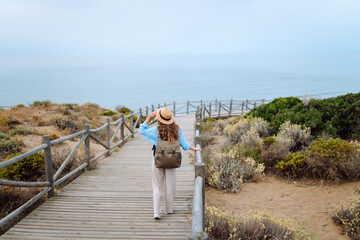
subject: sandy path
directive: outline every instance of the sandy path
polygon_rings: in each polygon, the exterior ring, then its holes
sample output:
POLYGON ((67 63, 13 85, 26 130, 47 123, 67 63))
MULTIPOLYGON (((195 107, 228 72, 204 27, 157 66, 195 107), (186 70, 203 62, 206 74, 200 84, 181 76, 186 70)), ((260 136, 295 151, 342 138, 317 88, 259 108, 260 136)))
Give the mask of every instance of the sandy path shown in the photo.
POLYGON ((209 205, 220 207, 221 209, 241 213, 245 213, 249 210, 267 210, 277 214, 289 216, 306 225, 309 230, 316 233, 317 238, 323 240, 344 240, 349 239, 341 233, 341 228, 335 225, 331 219, 330 215, 339 203, 354 195, 354 191, 360 188, 360 182, 356 182, 328 185, 326 184, 322 185, 318 182, 296 183, 293 182, 289 183, 284 179, 272 176, 265 176, 263 180, 257 183, 253 183, 245 184, 241 193, 237 194, 231 193, 224 193, 221 191, 210 187, 206 189, 206 203, 209 205))

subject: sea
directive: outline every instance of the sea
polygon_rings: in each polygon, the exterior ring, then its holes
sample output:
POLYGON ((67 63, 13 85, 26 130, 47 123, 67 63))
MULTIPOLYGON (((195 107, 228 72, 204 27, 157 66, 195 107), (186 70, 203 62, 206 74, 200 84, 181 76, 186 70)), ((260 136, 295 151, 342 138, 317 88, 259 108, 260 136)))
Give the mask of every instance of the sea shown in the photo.
POLYGON ((126 106, 136 111, 141 107, 166 103, 218 99, 225 100, 232 99, 239 100, 272 99, 291 96, 301 97, 306 95, 318 98, 326 98, 351 93, 360 93, 360 53, 298 53, 296 54, 203 54, 185 55, 179 54, 145 55, 89 56, 0 56, 0 106, 4 108, 20 104, 28 105, 35 101, 49 100, 54 103, 74 103, 83 104, 88 102, 95 103, 105 108, 114 109, 118 106, 126 106))

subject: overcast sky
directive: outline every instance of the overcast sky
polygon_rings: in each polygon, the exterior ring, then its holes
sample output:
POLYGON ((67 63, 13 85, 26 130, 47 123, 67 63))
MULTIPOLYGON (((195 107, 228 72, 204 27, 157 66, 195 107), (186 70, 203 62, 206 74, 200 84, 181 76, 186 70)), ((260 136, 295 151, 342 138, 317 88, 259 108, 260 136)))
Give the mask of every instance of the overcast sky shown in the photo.
POLYGON ((68 55, 72 56, 91 55, 152 54, 192 54, 225 53, 345 53, 360 51, 360 0, 176 0, 48 0, 0 0, 0 56, 23 55, 68 55))

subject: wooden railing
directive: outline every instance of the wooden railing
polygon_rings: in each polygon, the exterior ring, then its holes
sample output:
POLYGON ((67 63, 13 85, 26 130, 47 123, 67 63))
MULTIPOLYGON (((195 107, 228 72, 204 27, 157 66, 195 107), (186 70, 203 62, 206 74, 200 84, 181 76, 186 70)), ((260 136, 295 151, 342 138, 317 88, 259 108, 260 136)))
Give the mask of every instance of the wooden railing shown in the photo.
MULTIPOLYGON (((48 135, 43 136, 43 144, 25 153, 8 160, 0 162, 0 169, 7 167, 41 151, 44 151, 46 182, 29 182, 15 181, 0 179, 0 185, 5 186, 28 187, 46 187, 36 195, 21 206, 2 219, 0 221, 0 227, 4 226, 26 209, 47 194, 48 198, 54 197, 54 188, 83 170, 90 170, 90 164, 96 161, 105 155, 109 155, 111 150, 118 146, 122 145, 138 131, 136 128, 142 121, 143 114, 141 107, 137 113, 131 112, 128 116, 121 115, 119 119, 113 122, 107 119, 107 123, 96 129, 91 129, 89 124, 84 124, 84 130, 78 132, 52 141, 48 135), (51 151, 51 146, 76 138, 81 138, 77 144, 69 154, 56 172, 53 174, 51 151), (84 163, 64 176, 60 177, 63 171, 77 153, 79 149, 84 144, 84 163), (90 139, 92 139, 104 147, 105 150, 90 160, 90 139), (94 133, 106 129, 106 138, 105 142, 98 138, 94 133), (116 126, 116 130, 111 135, 111 126, 116 126), (125 129, 128 129, 129 134, 125 137, 125 129), (119 141, 114 143, 117 135, 119 135, 119 141), (135 122, 134 116, 138 116, 135 122)), ((159 108, 167 106, 172 110, 175 116, 182 115, 195 114, 196 118, 196 128, 195 143, 197 147, 201 147, 200 136, 200 121, 207 116, 210 117, 218 117, 236 115, 242 114, 263 103, 268 102, 265 100, 247 100, 243 101, 235 100, 221 101, 217 100, 211 101, 204 101, 190 101, 178 103, 174 102, 157 106, 145 107, 145 116, 148 116, 149 111, 154 111, 159 108)), ((193 212, 192 231, 191 236, 195 239, 205 239, 204 226, 204 195, 205 177, 204 179, 205 167, 201 159, 201 154, 198 150, 196 153, 195 174, 195 182, 193 206, 193 212)))
MULTIPOLYGON (((192 230, 190 235, 190 239, 197 240, 207 239, 207 235, 204 230, 205 224, 205 165, 202 161, 201 151, 196 151, 195 156, 195 181, 193 201, 192 208, 192 230)), ((195 115, 196 120, 195 131, 195 146, 201 149, 201 138, 200 134, 201 128, 201 116, 200 109, 199 107, 195 115)))
POLYGON ((256 107, 268 102, 273 101, 268 99, 251 100, 216 100, 204 101, 203 100, 197 101, 191 101, 176 103, 175 101, 171 103, 165 103, 162 105, 158 104, 157 106, 151 105, 151 107, 146 107, 146 116, 149 111, 154 111, 159 108, 166 106, 170 108, 173 112, 175 116, 193 114, 197 113, 198 107, 200 107, 199 114, 201 118, 210 117, 215 117, 213 118, 244 114, 256 107))

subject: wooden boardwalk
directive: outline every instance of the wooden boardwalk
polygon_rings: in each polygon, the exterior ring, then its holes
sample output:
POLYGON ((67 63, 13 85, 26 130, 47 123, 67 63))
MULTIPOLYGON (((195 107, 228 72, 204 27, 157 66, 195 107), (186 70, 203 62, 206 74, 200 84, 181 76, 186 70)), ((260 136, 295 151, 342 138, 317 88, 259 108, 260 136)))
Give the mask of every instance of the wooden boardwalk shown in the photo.
MULTIPOLYGON (((138 133, 135 137, 110 156, 99 162, 96 169, 86 172, 64 188, 57 191, 55 196, 44 203, 7 232, 0 239, 32 239, 36 240, 51 239, 176 239, 186 239, 191 231, 190 219, 192 214, 189 208, 192 202, 194 187, 194 165, 190 163, 188 152, 183 152, 183 160, 181 168, 177 170, 177 181, 173 215, 163 215, 160 220, 153 220, 152 194, 151 179, 152 145, 138 133)), ((174 118, 183 131, 188 142, 193 146, 194 138, 194 123, 196 118, 192 115, 174 118)))

